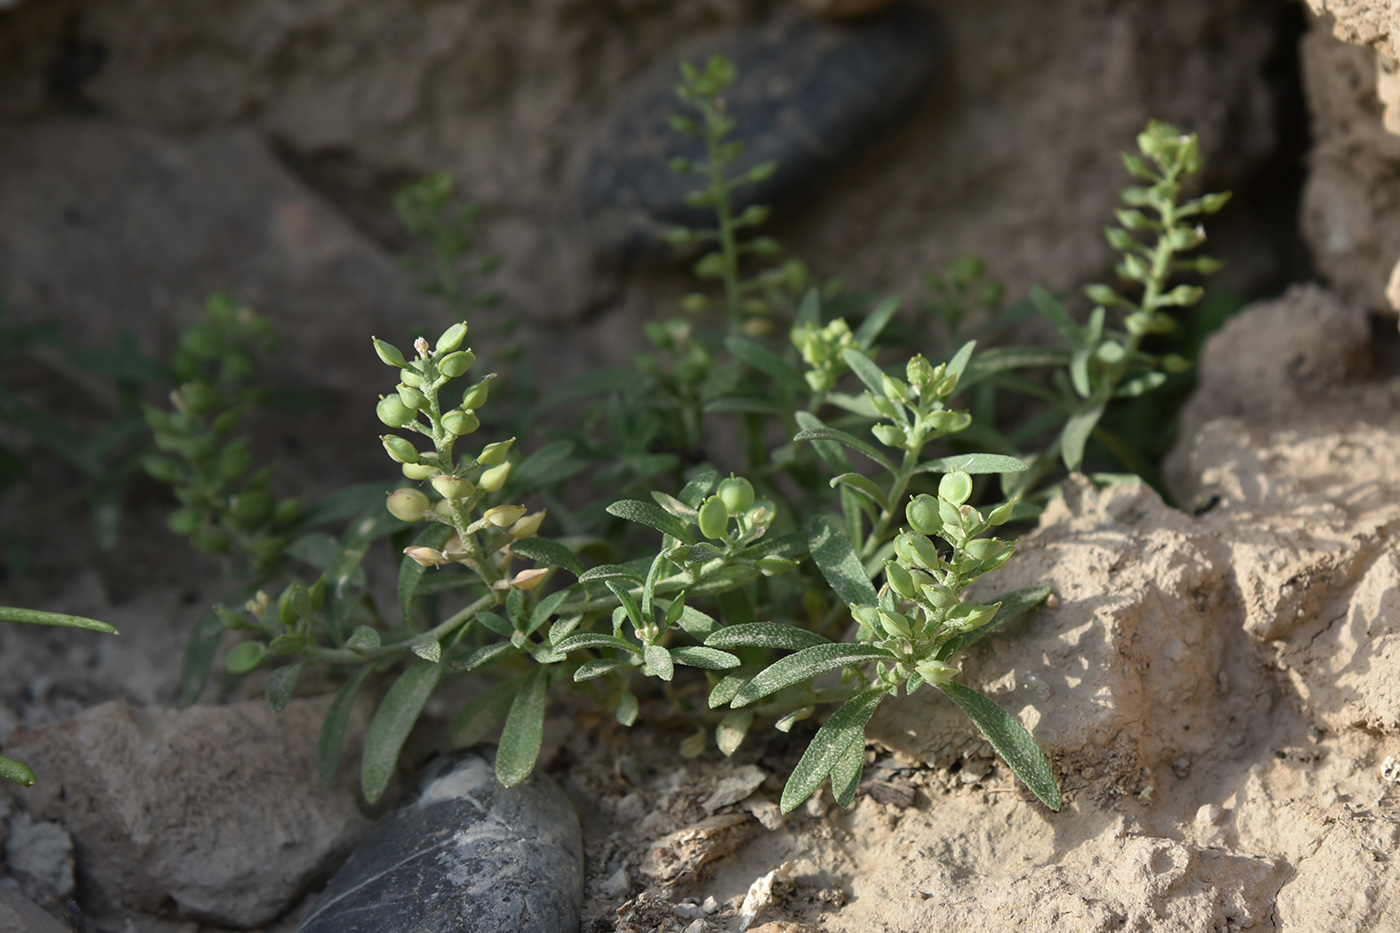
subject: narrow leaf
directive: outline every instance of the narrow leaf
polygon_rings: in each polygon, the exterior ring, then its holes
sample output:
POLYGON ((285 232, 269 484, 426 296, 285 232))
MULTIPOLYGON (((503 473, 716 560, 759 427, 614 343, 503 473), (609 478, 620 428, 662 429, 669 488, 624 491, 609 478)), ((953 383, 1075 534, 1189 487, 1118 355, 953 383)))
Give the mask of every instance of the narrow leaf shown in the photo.
POLYGON ((789 778, 781 797, 781 810, 785 813, 790 812, 807 799, 848 752, 852 744, 859 740, 863 745, 864 727, 885 695, 884 688, 877 687, 859 694, 849 700, 821 727, 789 778))
POLYGON ((851 741, 846 751, 837 760, 830 771, 833 794, 836 803, 843 808, 849 808, 854 800, 865 763, 865 745, 863 731, 859 739, 851 741))
POLYGON ((719 628, 719 623, 711 616, 687 604, 683 609, 677 625, 693 638, 704 642, 712 632, 719 628))
POLYGON ((838 475, 830 480, 830 485, 834 488, 839 485, 848 486, 865 496, 881 509, 887 509, 888 501, 884 491, 873 481, 859 473, 851 472, 838 475))
POLYGON ((608 506, 606 510, 609 514, 634 522, 647 525, 687 544, 694 544, 694 538, 681 521, 654 503, 628 499, 615 502, 608 506))
POLYGON ((535 607, 530 616, 525 630, 525 634, 531 634, 548 620, 570 595, 570 591, 566 589, 558 591, 543 598, 535 607))
POLYGON ((442 665, 418 659, 400 676, 381 702, 367 732, 361 770, 361 786, 366 800, 372 803, 380 798, 392 778, 402 747, 436 685, 443 669, 442 665))
POLYGON ((468 747, 486 739, 507 714, 525 678, 515 677, 499 683, 464 705, 453 717, 449 726, 449 734, 452 745, 457 748, 468 747))
POLYGON ((634 724, 639 714, 639 702, 636 696, 624 689, 619 696, 617 709, 615 715, 616 720, 619 724, 629 727, 634 724))
POLYGON ((580 582, 604 581, 617 579, 628 580, 638 584, 643 582, 642 576, 636 572, 626 567, 618 565, 600 565, 590 569, 579 576, 580 582))
POLYGON ((1018 457, 987 453, 972 453, 945 457, 922 463, 915 469, 914 473, 947 473, 958 471, 970 474, 993 474, 1021 472, 1028 468, 1026 463, 1018 457))
POLYGON ((902 300, 900 296, 892 296, 881 303, 871 312, 855 331, 854 338, 861 347, 868 349, 874 346, 875 342, 898 308, 902 300))
POLYGON ((787 393, 800 393, 806 390, 805 381, 795 368, 786 360, 757 341, 742 335, 735 334, 726 338, 725 345, 732 355, 772 378, 781 390, 787 393))
POLYGON ((526 779, 533 770, 542 745, 543 727, 548 681, 547 668, 536 667, 526 677, 512 701, 500 739, 496 757, 496 775, 503 786, 511 787, 526 779))
POLYGON ((716 745, 726 757, 732 756, 739 748, 747 734, 754 718, 754 713, 750 710, 732 712, 725 716, 716 727, 715 734, 716 745))
POLYGON ((642 618, 640 607, 626 585, 610 578, 605 584, 618 600, 634 626, 638 628, 645 624, 642 618))
POLYGON ((871 445, 845 432, 828 427, 823 428, 801 430, 793 437, 794 441, 810 440, 815 441, 825 440, 834 441, 859 452, 871 459, 889 472, 894 473, 895 469, 889 460, 879 451, 871 445))
POLYGON ((814 632, 790 624, 770 622, 755 622, 747 624, 726 626, 717 630, 704 640, 706 645, 714 648, 753 647, 778 648, 796 652, 817 645, 830 643, 828 639, 814 632))
MULTIPOLYGON (((414 596, 427 568, 405 555, 401 560, 397 592, 399 603, 405 618, 409 617, 414 596)), ((454 531, 450 525, 433 523, 421 531, 412 542, 412 547, 425 547, 440 549, 454 531)))
POLYGON ((573 678, 574 682, 582 682, 602 676, 622 668, 626 668, 634 666, 630 661, 610 659, 593 659, 582 663, 574 672, 573 678))
POLYGON ((545 538, 529 537, 511 543, 510 548, 511 552, 545 566, 561 568, 569 571, 577 577, 584 574, 583 564, 574 552, 561 543, 545 538))
POLYGON ((1041 802, 1052 810, 1059 811, 1062 802, 1058 785, 1048 760, 1034 739, 1021 723, 983 694, 952 681, 936 685, 967 714, 997 752, 1041 802))
POLYGON ((756 667, 744 666, 722 677, 712 690, 707 701, 709 708, 714 709, 728 704, 738 692, 756 673, 756 667))
POLYGON ((895 661, 896 657, 884 648, 866 644, 842 644, 828 643, 810 647, 780 659, 756 676, 735 695, 731 704, 735 709, 751 704, 784 688, 808 680, 821 674, 848 666, 876 660, 895 661))
POLYGON ((556 650, 567 653, 574 650, 603 647, 618 648, 638 656, 643 654, 641 646, 622 638, 602 633, 584 632, 569 636, 554 646, 556 650))
POLYGON ((469 654, 465 660, 453 664, 454 668, 469 672, 492 665, 505 658, 518 654, 519 650, 509 642, 503 642, 479 647, 469 654))
POLYGON ((808 541, 810 553, 824 577, 845 604, 873 604, 877 602, 876 592, 849 540, 833 522, 825 516, 818 515, 812 517, 808 525, 808 541))
POLYGON ((697 508, 704 499, 710 494, 718 480, 718 473, 712 469, 706 469, 693 477, 682 489, 678 498, 686 505, 692 508, 697 508))
POLYGON ((0 607, 0 621, 5 621, 75 628, 111 634, 119 634, 116 628, 107 623, 85 617, 13 607, 0 607))
POLYGON ((364 665, 357 670, 339 690, 327 711, 318 740, 317 749, 317 771, 322 786, 329 786, 334 780, 342 757, 345 732, 360 688, 372 670, 371 665, 364 665))
POLYGON ((278 668, 268 676, 265 689, 265 699, 274 714, 282 712, 289 702, 297 681, 304 666, 304 660, 278 668))
POLYGON ((977 341, 969 341, 962 345, 949 363, 947 369, 947 374, 960 380, 970 361, 977 341))
POLYGON ((1105 400, 1089 400, 1077 408, 1066 421, 1060 437, 1061 455, 1066 468, 1073 472, 1078 472, 1082 466, 1085 446, 1105 408, 1105 400))
POLYGON ((1077 346, 1082 343, 1082 330, 1073 319, 1058 298, 1043 288, 1036 285, 1030 292, 1030 300, 1041 313, 1046 316, 1066 340, 1077 346))
POLYGON ((726 670, 738 667, 740 663, 739 659, 725 652, 710 647, 692 646, 684 646, 670 650, 670 658, 677 664, 711 670, 726 670))
POLYGON ((32 770, 21 762, 2 755, 0 755, 0 779, 8 780, 26 787, 34 786, 36 778, 32 770))
MULTIPOLYGON (((812 439, 812 445, 825 465, 831 470, 839 472, 851 472, 851 465, 849 459, 839 444, 830 440, 812 439)), ((826 430, 827 426, 816 416, 810 412, 798 410, 795 415, 797 426, 804 430, 826 430)))
POLYGON ((884 396, 883 383, 884 373, 876 363, 867 355, 859 349, 847 348, 842 353, 842 358, 861 381, 876 397, 884 396))
POLYGON ((674 664, 670 652, 665 648, 659 645, 652 644, 644 646, 643 655, 647 673, 667 682, 671 681, 674 676, 674 664))

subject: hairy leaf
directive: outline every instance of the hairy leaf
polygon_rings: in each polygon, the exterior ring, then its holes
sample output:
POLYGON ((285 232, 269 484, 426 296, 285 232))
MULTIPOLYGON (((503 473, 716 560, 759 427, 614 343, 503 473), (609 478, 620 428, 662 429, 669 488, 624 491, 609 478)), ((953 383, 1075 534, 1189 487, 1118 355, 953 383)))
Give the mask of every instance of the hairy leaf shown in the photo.
POLYGON ((528 674, 514 697, 501 734, 496 757, 496 775, 503 786, 512 787, 526 779, 533 770, 542 745, 543 727, 548 681, 548 670, 537 666, 528 674))
POLYGON ((584 574, 583 564, 574 552, 562 544, 546 538, 531 537, 512 542, 510 546, 511 552, 545 566, 565 569, 579 577, 584 574))
POLYGON ((401 749, 441 676, 443 666, 419 658, 400 676, 381 702, 366 735, 361 771, 361 785, 366 801, 376 802, 387 787, 395 769, 401 749))
POLYGON ((790 812, 807 799, 848 752, 854 742, 864 743, 864 727, 885 695, 884 688, 877 687, 863 692, 850 699, 821 727, 789 778, 781 797, 781 810, 785 813, 790 812))
POLYGON ((825 516, 816 515, 809 522, 807 532, 810 553, 824 577, 844 603, 858 605, 873 604, 877 601, 876 592, 849 540, 835 524, 825 516))
POLYGON ((992 700, 972 689, 951 681, 936 685, 967 714, 997 752, 1041 802, 1052 810, 1059 811, 1062 802, 1059 788, 1048 760, 1034 739, 1019 721, 1007 713, 992 700))
POLYGON ((342 756, 345 732, 360 688, 372 670, 372 665, 363 665, 342 686, 328 709, 319 735, 317 747, 317 771, 322 786, 328 786, 334 781, 342 756))
POLYGON ((525 678, 515 677, 501 682, 467 703, 453 716, 449 726, 450 741, 454 747, 461 748, 475 744, 486 739, 507 714, 525 678))
POLYGON ((656 504, 637 500, 628 499, 615 502, 608 506, 606 510, 609 514, 634 522, 647 525, 686 544, 694 544, 694 538, 680 520, 656 504))
POLYGON ((726 626, 717 630, 705 639, 705 645, 720 648, 753 646, 797 651, 820 644, 828 644, 829 640, 812 631, 784 623, 766 622, 756 622, 746 624, 726 626))
POLYGON ((730 704, 735 708, 743 707, 789 686, 806 681, 821 674, 848 666, 876 660, 889 661, 899 660, 892 653, 883 648, 866 644, 844 644, 829 643, 812 646, 782 658, 757 675, 735 695, 730 704))

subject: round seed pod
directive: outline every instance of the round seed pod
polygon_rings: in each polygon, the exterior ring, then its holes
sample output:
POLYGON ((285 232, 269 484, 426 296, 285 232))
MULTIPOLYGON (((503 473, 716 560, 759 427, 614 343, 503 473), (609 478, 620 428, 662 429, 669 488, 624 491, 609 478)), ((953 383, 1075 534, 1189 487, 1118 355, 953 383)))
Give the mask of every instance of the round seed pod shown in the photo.
POLYGON ((442 424, 450 432, 456 436, 462 436, 472 433, 480 427, 480 422, 474 412, 468 411, 455 410, 448 412, 442 416, 442 424))
POLYGON ((464 322, 459 322, 447 328, 436 342, 435 348, 438 353, 449 353, 459 348, 468 333, 468 325, 464 322))
POLYGON ((416 413, 404 403, 398 394, 394 394, 383 397, 375 408, 380 421, 391 427, 402 428, 416 420, 416 413))
POLYGON ((741 514, 752 506, 755 500, 755 492, 751 483, 746 479, 732 475, 720 483, 717 493, 724 503, 730 515, 741 514))
POLYGON ((906 517, 910 525, 914 530, 922 535, 931 535, 938 534, 943 525, 937 500, 926 494, 921 494, 909 502, 906 508, 906 517))
POLYGON ((438 362, 439 372, 451 378, 459 377, 468 371, 475 362, 474 353, 470 350, 465 350, 452 353, 438 362))
POLYGON ((396 462, 408 464, 415 464, 419 462, 419 454, 413 444, 404 438, 392 435, 381 436, 383 445, 390 458, 396 462))
POLYGON ((419 490, 405 487, 396 490, 387 497, 386 504, 387 509, 394 517, 406 522, 415 522, 421 520, 431 505, 427 496, 419 490))
POLYGON ((715 540, 723 538, 726 530, 729 518, 729 513, 724 501, 717 495, 711 495, 704 502, 699 510, 698 523, 701 533, 707 538, 715 540))

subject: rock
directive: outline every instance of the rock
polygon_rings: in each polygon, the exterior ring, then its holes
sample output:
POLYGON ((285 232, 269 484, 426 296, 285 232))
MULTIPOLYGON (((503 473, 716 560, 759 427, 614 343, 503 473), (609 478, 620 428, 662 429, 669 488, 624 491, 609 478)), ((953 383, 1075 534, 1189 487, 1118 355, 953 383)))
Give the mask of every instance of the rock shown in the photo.
POLYGON ((494 774, 494 752, 468 751, 428 775, 418 800, 380 820, 335 875, 299 928, 299 933, 426 933, 466 930, 489 930, 504 933, 575 933, 579 925, 583 884, 582 847, 577 817, 566 797, 548 777, 538 773, 514 788, 502 788, 494 774))
POLYGON ((678 175, 668 168, 668 159, 705 160, 704 141, 677 133, 669 124, 670 114, 692 112, 675 94, 681 60, 700 66, 714 55, 723 55, 735 65, 739 77, 723 95, 727 113, 736 123, 731 139, 745 141, 744 153, 730 169, 735 175, 769 159, 778 162, 777 172, 767 181, 743 186, 733 194, 736 211, 754 202, 781 208, 812 189, 878 135, 897 125, 917 104, 942 63, 941 36, 929 11, 903 5, 845 28, 804 19, 782 20, 688 48, 664 59, 635 80, 611 106, 585 156, 577 186, 578 199, 601 251, 626 260, 667 250, 661 239, 675 225, 712 227, 713 211, 685 206, 684 195, 704 184, 696 174, 678 175))
POLYGON ((8 933, 69 933, 69 928, 22 895, 0 884, 0 929, 8 933))
POLYGON ((707 814, 712 814, 719 809, 744 800, 762 784, 766 777, 765 771, 754 765, 745 765, 720 780, 710 795, 701 804, 707 814))
POLYGON ((599 890, 606 896, 613 898, 621 898, 630 892, 632 880, 625 866, 619 868, 602 883, 599 890))
POLYGON ((4 848, 6 865, 11 875, 17 879, 25 896, 40 903, 59 904, 73 895, 74 889, 73 841, 60 826, 53 823, 32 820, 27 813, 19 813, 11 818, 4 848))
POLYGON ((663 884, 670 885, 692 883, 702 868, 744 846, 756 834, 756 821, 746 814, 729 813, 712 816, 667 835, 648 848, 647 856, 641 867, 641 873, 663 884))
MULTIPOLYGON (((58 822, 76 841, 78 872, 85 895, 94 907, 118 905, 154 913, 171 911, 232 926, 251 927, 267 923, 287 908, 348 849, 371 822, 360 813, 352 781, 345 772, 330 789, 320 786, 314 761, 317 737, 330 698, 293 700, 281 714, 273 714, 262 700, 222 707, 198 706, 185 709, 135 708, 119 701, 100 704, 67 721, 13 735, 6 749, 27 762, 39 778, 35 787, 13 794, 32 817, 58 822)), ((355 760, 368 709, 358 707, 346 743, 346 760, 355 760)))

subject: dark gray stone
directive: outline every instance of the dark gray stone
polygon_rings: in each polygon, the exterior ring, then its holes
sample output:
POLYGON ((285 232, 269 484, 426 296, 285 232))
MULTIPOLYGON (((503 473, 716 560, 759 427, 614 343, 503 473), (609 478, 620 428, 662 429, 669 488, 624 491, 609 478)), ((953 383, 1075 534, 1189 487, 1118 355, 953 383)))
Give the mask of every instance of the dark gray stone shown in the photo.
POLYGON ((547 777, 537 773, 515 788, 502 788, 494 774, 494 751, 467 751, 429 774, 418 799, 377 823, 330 882, 297 933, 445 933, 449 931, 491 931, 495 933, 576 933, 579 927, 583 887, 582 844, 577 817, 564 793, 547 777))
POLYGON ((781 208, 911 113, 938 72, 943 58, 940 32, 930 11, 901 4, 877 16, 846 26, 806 19, 777 21, 687 49, 644 72, 620 95, 605 116, 582 161, 577 187, 579 202, 601 253, 632 260, 665 253, 661 237, 675 225, 711 226, 713 214, 685 206, 683 196, 701 185, 697 175, 676 175, 667 168, 670 158, 702 159, 704 142, 675 132, 669 124, 669 114, 692 112, 675 94, 681 60, 700 66, 717 53, 735 63, 739 77, 725 94, 726 109, 737 125, 731 138, 745 141, 745 153, 732 169, 735 174, 767 160, 777 160, 779 169, 767 182, 745 186, 734 193, 740 208, 756 202, 781 208))

